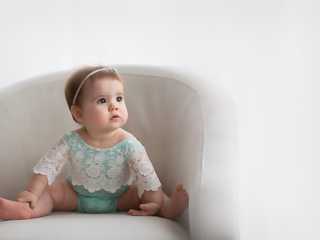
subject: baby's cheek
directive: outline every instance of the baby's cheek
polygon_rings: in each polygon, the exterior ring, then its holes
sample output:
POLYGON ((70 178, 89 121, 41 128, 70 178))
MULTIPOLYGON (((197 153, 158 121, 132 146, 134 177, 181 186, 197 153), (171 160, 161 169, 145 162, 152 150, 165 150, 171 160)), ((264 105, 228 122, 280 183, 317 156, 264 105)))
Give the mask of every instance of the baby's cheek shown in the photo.
POLYGON ((93 125, 97 126, 101 126, 101 125, 105 124, 106 119, 104 118, 103 117, 101 113, 97 111, 95 111, 91 113, 90 116, 90 121, 93 125))
POLYGON ((126 108, 121 108, 118 113, 119 113, 120 116, 123 123, 124 122, 125 123, 127 121, 128 117, 128 113, 126 108))
POLYGON ((127 121, 128 117, 128 112, 126 111, 124 111, 121 116, 122 116, 125 122, 127 121))

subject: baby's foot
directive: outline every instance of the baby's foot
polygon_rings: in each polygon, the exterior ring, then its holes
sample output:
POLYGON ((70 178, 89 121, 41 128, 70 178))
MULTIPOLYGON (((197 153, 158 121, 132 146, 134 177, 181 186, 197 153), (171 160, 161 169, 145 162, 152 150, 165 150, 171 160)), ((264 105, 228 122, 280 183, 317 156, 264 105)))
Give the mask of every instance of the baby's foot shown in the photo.
POLYGON ((29 207, 29 203, 22 203, 8 200, 1 198, 0 199, 0 219, 3 220, 17 220, 30 219, 31 217, 32 211, 29 207))
POLYGON ((183 185, 179 183, 174 191, 170 199, 165 202, 164 202, 163 206, 158 215, 168 219, 174 219, 177 217, 188 207, 189 203, 189 198, 188 194, 184 188, 183 190, 183 185))

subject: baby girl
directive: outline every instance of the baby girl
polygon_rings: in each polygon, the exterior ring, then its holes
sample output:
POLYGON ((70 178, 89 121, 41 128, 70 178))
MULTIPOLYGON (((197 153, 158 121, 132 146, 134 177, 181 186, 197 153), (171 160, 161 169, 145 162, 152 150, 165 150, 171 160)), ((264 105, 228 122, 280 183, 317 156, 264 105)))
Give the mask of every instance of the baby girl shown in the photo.
POLYGON ((60 136, 33 169, 33 174, 26 190, 20 193, 14 201, 0 198, 0 219, 7 220, 29 219, 48 215, 52 211, 75 211, 85 213, 97 213, 128 212, 134 216, 156 215, 168 219, 174 219, 182 213, 188 206, 189 197, 187 192, 179 182, 176 187, 170 199, 162 190, 162 186, 143 146, 133 135, 121 128, 126 124, 128 116, 124 96, 122 81, 116 69, 103 66, 94 67, 89 66, 78 69, 70 76, 65 85, 65 97, 74 121, 82 127, 65 133, 60 136), (69 173, 66 179, 59 179, 55 180, 63 167, 68 161, 69 165, 69 173))

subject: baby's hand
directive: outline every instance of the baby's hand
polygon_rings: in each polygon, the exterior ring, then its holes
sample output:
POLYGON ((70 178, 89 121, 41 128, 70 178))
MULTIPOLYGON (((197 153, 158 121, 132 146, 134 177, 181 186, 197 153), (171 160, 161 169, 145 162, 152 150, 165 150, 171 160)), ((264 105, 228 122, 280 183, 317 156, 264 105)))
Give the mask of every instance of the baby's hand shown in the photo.
POLYGON ((34 209, 36 205, 38 198, 38 196, 33 193, 32 193, 28 191, 24 191, 20 193, 15 200, 15 201, 20 202, 28 202, 30 206, 31 209, 34 209))
POLYGON ((150 216, 154 215, 160 210, 161 206, 160 204, 154 202, 150 202, 152 203, 140 204, 140 208, 143 210, 138 210, 130 209, 129 212, 132 216, 150 216))

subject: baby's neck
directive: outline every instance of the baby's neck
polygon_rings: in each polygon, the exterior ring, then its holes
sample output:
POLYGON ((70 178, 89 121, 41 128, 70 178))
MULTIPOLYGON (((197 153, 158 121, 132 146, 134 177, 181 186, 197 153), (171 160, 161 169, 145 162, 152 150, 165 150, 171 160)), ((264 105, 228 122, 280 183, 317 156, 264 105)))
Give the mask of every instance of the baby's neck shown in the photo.
POLYGON ((117 135, 118 129, 108 133, 106 133, 99 131, 89 131, 85 128, 83 126, 82 132, 87 140, 95 144, 96 145, 104 145, 109 143, 115 139, 117 135))

